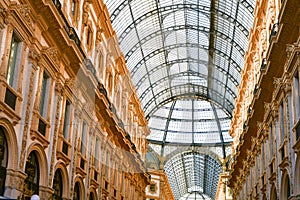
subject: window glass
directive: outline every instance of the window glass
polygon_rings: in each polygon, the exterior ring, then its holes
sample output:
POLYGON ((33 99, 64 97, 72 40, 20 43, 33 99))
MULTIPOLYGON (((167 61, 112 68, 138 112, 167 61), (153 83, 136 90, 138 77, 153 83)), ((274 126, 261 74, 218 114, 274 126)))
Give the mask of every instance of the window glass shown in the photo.
POLYGON ((14 82, 16 78, 16 76, 18 72, 17 62, 18 54, 20 53, 19 50, 20 44, 20 40, 16 37, 15 33, 13 33, 12 38, 9 57, 7 71, 7 73, 6 75, 7 81, 10 86, 15 88, 15 84, 14 82))
POLYGON ((46 118, 47 114, 48 105, 49 101, 49 97, 50 83, 50 76, 49 76, 47 71, 44 71, 43 74, 41 86, 40 101, 39 110, 42 117, 46 118))

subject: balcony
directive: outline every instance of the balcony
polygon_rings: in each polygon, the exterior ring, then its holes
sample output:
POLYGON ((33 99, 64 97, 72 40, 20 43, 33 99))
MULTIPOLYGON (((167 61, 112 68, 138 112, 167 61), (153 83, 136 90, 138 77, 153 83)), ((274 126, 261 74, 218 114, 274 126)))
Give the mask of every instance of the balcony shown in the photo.
POLYGON ((83 51, 81 47, 81 42, 74 28, 70 26, 68 22, 61 9, 61 4, 59 0, 52 0, 52 1, 56 8, 60 16, 61 16, 64 23, 64 25, 63 26, 70 39, 74 41, 80 52, 84 58, 86 57, 84 52, 83 51))

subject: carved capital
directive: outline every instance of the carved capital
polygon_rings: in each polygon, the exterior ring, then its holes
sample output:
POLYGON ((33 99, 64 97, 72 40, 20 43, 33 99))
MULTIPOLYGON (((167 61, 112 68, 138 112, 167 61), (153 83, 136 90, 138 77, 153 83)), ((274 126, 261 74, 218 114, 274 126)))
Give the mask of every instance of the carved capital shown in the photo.
POLYGON ((28 56, 29 58, 37 63, 39 62, 41 56, 40 55, 36 50, 32 49, 30 49, 29 52, 28 56))
POLYGON ((62 97, 64 94, 64 88, 63 84, 59 81, 57 83, 56 81, 55 87, 55 91, 56 91, 58 95, 62 97))
POLYGON ((31 12, 30 7, 29 5, 23 4, 22 5, 18 5, 17 8, 17 9, 20 13, 27 23, 31 24, 32 22, 30 15, 31 12))
POLYGON ((257 126, 258 130, 262 130, 263 128, 263 122, 259 121, 257 121, 257 126))
POLYGON ((273 79, 273 83, 275 86, 275 88, 282 84, 282 78, 280 78, 274 77, 273 79))
POLYGON ((3 29, 5 24, 8 24, 8 14, 6 9, 0 5, 0 29, 3 29))
POLYGON ((58 49, 55 47, 49 47, 51 48, 47 48, 45 52, 46 56, 55 64, 58 66, 59 66, 60 62, 59 56, 60 57, 58 49))
POLYGON ((286 93, 290 92, 292 89, 292 85, 291 80, 288 79, 284 81, 286 82, 283 83, 284 88, 283 88, 286 93))
POLYGON ((279 106, 277 102, 273 102, 271 105, 272 115, 275 119, 278 115, 279 106))
POLYGON ((264 102, 264 109, 267 110, 271 109, 271 103, 267 102, 264 102))

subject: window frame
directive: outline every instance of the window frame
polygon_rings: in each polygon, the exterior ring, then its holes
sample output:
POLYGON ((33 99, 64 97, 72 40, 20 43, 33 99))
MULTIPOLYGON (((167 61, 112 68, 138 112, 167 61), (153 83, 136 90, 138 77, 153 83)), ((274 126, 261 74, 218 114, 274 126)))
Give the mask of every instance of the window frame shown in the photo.
POLYGON ((40 116, 44 118, 45 120, 47 117, 50 100, 50 96, 51 78, 50 73, 45 69, 44 69, 41 76, 40 96, 39 107, 39 112, 40 116))
POLYGON ((8 85, 14 89, 18 88, 17 87, 19 78, 18 79, 20 69, 21 59, 20 59, 22 55, 22 40, 14 30, 11 37, 10 49, 9 50, 9 55, 7 65, 6 74, 6 78, 8 85), (12 52, 12 47, 15 40, 17 44, 15 48, 14 47, 14 52, 12 52))

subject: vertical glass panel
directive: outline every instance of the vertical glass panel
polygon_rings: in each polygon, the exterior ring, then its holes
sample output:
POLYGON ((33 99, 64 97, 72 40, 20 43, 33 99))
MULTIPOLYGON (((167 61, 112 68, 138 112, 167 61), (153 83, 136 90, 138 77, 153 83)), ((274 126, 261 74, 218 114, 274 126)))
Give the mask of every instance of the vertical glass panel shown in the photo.
POLYGON ((64 119, 63 134, 65 139, 67 140, 69 139, 69 135, 70 123, 71 123, 70 120, 71 115, 70 117, 71 109, 71 104, 69 100, 66 100, 65 106, 64 119))
POLYGON ((17 73, 17 69, 18 69, 16 66, 18 55, 16 54, 20 53, 18 50, 20 42, 20 40, 16 37, 15 33, 13 33, 12 38, 9 57, 8 63, 7 72, 6 76, 8 84, 12 87, 16 86, 14 84, 15 77, 17 73))
POLYGON ((50 82, 50 76, 49 76, 47 71, 45 70, 44 70, 42 78, 41 88, 40 99, 40 103, 39 107, 40 115, 45 118, 47 117, 47 113, 49 100, 49 96, 50 82))

